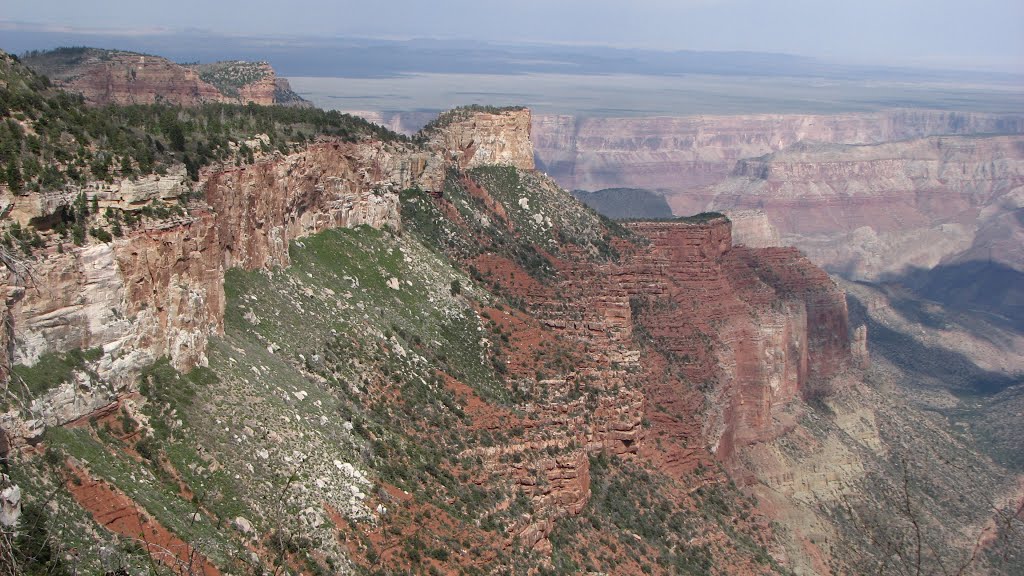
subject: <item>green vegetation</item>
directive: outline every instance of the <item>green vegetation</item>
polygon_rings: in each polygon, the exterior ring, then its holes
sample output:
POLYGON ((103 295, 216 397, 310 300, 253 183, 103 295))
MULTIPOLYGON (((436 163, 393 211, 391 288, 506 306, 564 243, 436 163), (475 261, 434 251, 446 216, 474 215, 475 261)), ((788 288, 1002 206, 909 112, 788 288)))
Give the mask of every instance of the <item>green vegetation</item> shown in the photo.
POLYGON ((194 65, 202 80, 213 85, 223 94, 234 97, 238 97, 240 88, 262 80, 269 74, 269 67, 266 62, 230 61, 224 61, 207 64, 194 65))
POLYGON ((764 536, 751 522, 755 504, 730 484, 708 483, 685 495, 667 478, 636 463, 610 458, 603 453, 591 457, 590 465, 592 496, 581 516, 559 520, 551 537, 553 574, 595 571, 613 573, 635 563, 647 574, 656 566, 673 574, 717 574, 712 559, 722 555, 750 558, 773 573, 782 574, 788 573, 771 558, 764 546, 764 536), (728 535, 727 550, 714 550, 724 544, 711 536, 710 526, 728 535))
MULTIPOLYGON (((58 550, 49 529, 50 520, 48 510, 36 502, 32 501, 25 504, 22 508, 19 522, 23 529, 18 532, 14 542, 14 560, 23 576, 64 576, 74 573, 65 564, 58 550)), ((16 567, 5 566, 8 571, 16 567)), ((5 533, 2 537, 7 538, 5 533)))
POLYGON ((469 170, 470 177, 503 205, 516 231, 532 244, 553 254, 568 255, 572 247, 582 248, 592 256, 602 259, 616 259, 617 255, 612 245, 612 236, 624 236, 624 230, 617 225, 607 226, 610 222, 579 202, 570 194, 545 177, 506 166, 484 166, 469 170))
POLYGON ((103 61, 108 61, 118 55, 142 56, 160 58, 152 54, 81 46, 74 46, 70 47, 60 47, 50 50, 30 50, 21 54, 21 60, 27 63, 39 72, 48 76, 58 74, 83 62, 88 59, 97 59, 103 61))
POLYGON ((465 120, 478 113, 499 114, 504 112, 525 110, 525 106, 512 106, 500 107, 472 104, 451 109, 441 113, 438 117, 426 124, 413 138, 418 141, 425 142, 434 133, 452 124, 465 120))
POLYGON ((15 221, 10 224, 3 234, 2 241, 3 246, 9 250, 13 249, 17 247, 27 256, 31 255, 34 249, 42 247, 45 243, 43 239, 35 229, 31 227, 23 229, 19 223, 15 221))
MULTIPOLYGON (((197 501, 180 498, 180 485, 161 466, 156 451, 152 457, 139 461, 123 455, 124 444, 113 435, 105 423, 87 428, 48 428, 44 440, 49 449, 56 450, 87 464, 90 475, 111 483, 150 513, 162 525, 200 550, 202 554, 219 566, 227 566, 237 559, 237 545, 231 542, 227 533, 219 529, 217 516, 212 519, 205 515, 193 516, 201 506, 209 506, 224 497, 219 494, 198 492, 197 501)), ((153 443, 153 450, 158 451, 158 444, 153 443)))
POLYGON ((52 89, 48 79, 32 72, 11 55, 0 53, 0 164, 4 167, 2 177, 13 193, 59 189, 68 184, 82 185, 90 179, 111 181, 116 177, 124 178, 162 172, 172 165, 185 164, 192 179, 197 179, 199 168, 215 162, 253 162, 252 151, 243 141, 257 134, 267 134, 266 152, 276 149, 286 151, 322 135, 353 141, 369 138, 388 140, 407 140, 402 136, 350 115, 312 108, 273 107, 209 104, 195 108, 182 108, 159 104, 125 106, 87 107, 79 96, 52 89))
MULTIPOLYGON (((426 244, 456 261, 464 261, 486 253, 497 253, 518 264, 532 277, 541 281, 549 281, 555 276, 555 269, 546 252, 568 258, 591 257, 598 259, 615 259, 617 254, 612 244, 614 236, 629 236, 627 231, 581 204, 545 177, 505 166, 486 166, 471 170, 465 177, 454 171, 448 172, 440 203, 423 191, 412 189, 401 192, 402 218, 407 227, 426 244), (459 215, 454 219, 448 216, 443 208, 447 203, 459 215), (502 208, 496 209, 495 201, 500 202, 502 208)), ((492 285, 492 290, 500 292, 500 287, 492 285)))
MULTIPOLYGON (((311 505, 329 504, 354 525, 365 527, 368 512, 361 500, 350 500, 349 484, 374 497, 389 485, 413 495, 415 506, 431 506, 461 524, 486 526, 486 531, 503 531, 507 519, 495 507, 507 497, 500 478, 486 488, 466 480, 484 470, 478 458, 458 458, 460 451, 493 444, 495 436, 466 428, 471 421, 464 408, 468 398, 447 386, 441 372, 454 376, 491 403, 513 407, 523 400, 499 376, 489 358, 480 321, 471 305, 488 296, 413 236, 362 228, 329 230, 292 243, 290 251, 291 267, 268 272, 231 270, 226 279, 227 308, 224 338, 211 341, 209 377, 202 386, 174 373, 163 361, 148 372, 146 394, 161 409, 148 409, 154 429, 167 428, 174 442, 159 440, 161 449, 198 494, 198 486, 233 496, 221 498, 212 506, 218 514, 247 516, 264 531, 275 527, 247 510, 279 510, 273 518, 294 518, 311 505), (184 429, 204 425, 203 453, 225 464, 222 480, 191 472, 203 463, 175 447, 192 444, 173 428, 175 419, 185 420, 184 429), (349 464, 368 478, 365 482, 340 476, 335 461, 349 464), (304 496, 281 498, 290 484, 301 484, 304 496), (262 467, 257 478, 245 468, 246 462, 262 467), (330 483, 321 489, 314 480, 330 483)), ((401 556, 416 565, 457 555, 463 544, 418 532, 425 548, 412 547, 401 556)), ((392 512, 378 520, 395 539, 414 514, 385 498, 383 502, 392 512)), ((315 540, 320 532, 285 522, 280 540, 282 551, 304 548, 283 534, 306 534, 315 540)))
POLYGON ((480 197, 471 194, 458 174, 453 171, 447 175, 443 196, 458 212, 465 227, 461 227, 446 216, 426 193, 416 190, 409 190, 402 193, 402 216, 408 227, 423 240, 424 244, 435 248, 457 261, 474 257, 489 252, 496 252, 505 256, 522 266, 532 277, 543 281, 554 277, 554 268, 549 260, 541 253, 531 237, 514 233, 500 221, 500 217, 492 212, 480 197))
MULTIPOLYGON (((33 366, 17 365, 13 366, 13 375, 16 381, 23 383, 27 393, 27 399, 34 398, 59 385, 70 380, 74 371, 88 371, 87 362, 94 362, 102 356, 102 348, 95 348, 87 350, 74 349, 64 353, 48 353, 41 356, 33 366)), ((16 393, 24 393, 20 386, 12 386, 11 389, 16 393)))

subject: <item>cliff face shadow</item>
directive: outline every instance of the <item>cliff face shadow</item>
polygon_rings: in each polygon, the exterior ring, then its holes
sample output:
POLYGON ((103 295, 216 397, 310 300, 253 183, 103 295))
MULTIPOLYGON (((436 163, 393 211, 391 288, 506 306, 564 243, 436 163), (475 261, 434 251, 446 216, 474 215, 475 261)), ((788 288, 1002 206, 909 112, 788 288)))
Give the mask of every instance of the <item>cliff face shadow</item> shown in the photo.
POLYGON ((1024 411, 1024 375, 995 372, 981 368, 970 358, 956 351, 927 345, 912 334, 917 330, 941 330, 953 328, 993 343, 1009 353, 1020 353, 1007 338, 1008 333, 1020 332, 1024 326, 1024 274, 1004 265, 986 261, 971 261, 958 264, 940 266, 930 270, 916 269, 881 286, 864 284, 884 293, 889 305, 908 323, 905 331, 888 327, 872 319, 861 301, 849 293, 847 299, 852 325, 862 322, 868 326, 868 345, 871 356, 885 358, 904 372, 903 386, 908 389, 926 388, 947 390, 961 399, 955 406, 941 409, 931 408, 947 418, 954 429, 969 430, 978 448, 1011 470, 1024 470, 1024 453, 1019 448, 1024 440, 1020 418, 1024 411))
MULTIPOLYGON (((884 279, 885 281, 902 284, 922 297, 942 304, 954 310, 968 312, 982 312, 986 314, 986 321, 1024 333, 1024 273, 1001 263, 975 260, 956 264, 941 265, 931 269, 915 268, 902 275, 884 279)), ((907 312, 913 314, 908 308, 907 312)))
MULTIPOLYGON (((909 334, 892 329, 871 318, 864 304, 853 295, 848 294, 846 298, 852 325, 865 324, 868 328, 868 344, 871 357, 883 357, 907 374, 907 379, 913 386, 945 389, 959 396, 987 396, 996 394, 1020 382, 1021 377, 983 369, 966 356, 955 351, 938 347, 928 346, 909 334)), ((904 303, 903 307, 909 311, 908 319, 913 319, 916 312, 914 305, 904 303)), ((930 313, 923 317, 929 322, 920 322, 926 326, 939 320, 930 313)))
POLYGON ((664 196, 651 190, 635 188, 610 188, 590 192, 583 190, 575 190, 571 191, 574 197, 604 216, 613 219, 672 219, 674 215, 664 196))

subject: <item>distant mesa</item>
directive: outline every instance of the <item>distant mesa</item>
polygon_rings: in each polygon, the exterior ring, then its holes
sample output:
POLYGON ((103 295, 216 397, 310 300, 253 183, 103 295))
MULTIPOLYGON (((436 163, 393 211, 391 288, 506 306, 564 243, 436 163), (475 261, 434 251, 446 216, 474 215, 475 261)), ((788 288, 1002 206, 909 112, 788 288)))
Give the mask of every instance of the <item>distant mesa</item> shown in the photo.
POLYGON ((126 51, 83 47, 72 47, 40 52, 34 51, 22 56, 23 62, 61 88, 81 95, 91 105, 164 103, 186 106, 195 106, 211 102, 309 107, 313 105, 294 92, 286 79, 278 78, 268 62, 229 61, 201 64, 179 64, 158 56, 126 51))

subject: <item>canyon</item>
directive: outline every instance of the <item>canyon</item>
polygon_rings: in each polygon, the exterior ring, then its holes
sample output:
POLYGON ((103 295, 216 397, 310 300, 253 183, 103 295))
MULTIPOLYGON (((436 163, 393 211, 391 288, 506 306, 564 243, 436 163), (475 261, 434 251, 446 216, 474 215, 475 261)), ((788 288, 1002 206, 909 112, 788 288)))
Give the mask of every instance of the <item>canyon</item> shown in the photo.
POLYGON ((591 189, 630 185, 660 191, 678 215, 704 211, 763 211, 779 235, 780 244, 798 246, 817 264, 851 279, 878 280, 945 264, 985 258, 1020 270, 1020 226, 1012 215, 1020 210, 1022 116, 902 110, 889 112, 819 116, 796 115, 629 119, 550 116, 535 119, 538 165, 565 187, 591 189))
MULTIPOLYGON (((41 244, 5 267, 4 294, 6 413, 0 415, 7 461, 27 509, 44 515, 55 556, 93 570, 149 571, 154 558, 181 573, 440 571, 477 574, 503 569, 542 573, 841 573, 877 571, 914 546, 928 545, 927 567, 957 565, 980 572, 1013 566, 1020 497, 1015 479, 893 388, 906 372, 887 354, 868 358, 873 330, 900 326, 891 297, 841 285, 796 248, 778 247, 769 209, 616 224, 587 209, 548 176, 533 143, 542 124, 525 108, 455 110, 412 139, 319 136, 286 152, 254 146, 253 161, 237 157, 203 167, 190 184, 183 165, 165 173, 42 192, 4 190, 5 224, 32 227, 85 192, 96 206, 89 226, 111 228, 115 214, 141 214, 122 236, 90 235, 79 245, 43 228, 41 244), (892 496, 913 471, 915 512, 909 518, 892 496), (973 472, 929 475, 933 451, 973 472), (989 522, 997 526, 979 553, 972 536, 989 522), (992 507, 948 497, 989 493, 992 507), (62 365, 66 372, 39 376, 41 368, 62 365), (871 513, 892 515, 891 524, 878 523, 871 513), (153 545, 174 550, 160 560, 153 545)), ((1019 368, 992 360, 1003 349, 979 336, 978 348, 992 370, 1019 368)), ((1013 149, 1014 138, 1004 137, 993 149, 1013 149)), ((926 156, 938 140, 918 144, 926 156)))

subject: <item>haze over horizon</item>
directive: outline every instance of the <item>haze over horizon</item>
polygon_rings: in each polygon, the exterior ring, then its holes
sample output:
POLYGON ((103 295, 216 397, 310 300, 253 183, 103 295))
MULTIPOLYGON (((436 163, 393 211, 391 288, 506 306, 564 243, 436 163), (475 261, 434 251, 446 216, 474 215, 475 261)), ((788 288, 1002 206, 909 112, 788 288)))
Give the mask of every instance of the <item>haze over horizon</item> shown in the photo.
POLYGON ((189 0, 141 5, 127 0, 81 3, 63 0, 9 5, 0 24, 0 38, 28 30, 77 38, 84 35, 172 35, 185 33, 287 40, 348 37, 402 39, 418 38, 517 43, 571 44, 662 50, 745 51, 800 55, 837 63, 994 71, 1024 73, 1024 38, 1018 27, 1024 19, 1024 4, 1010 0, 984 0, 967 5, 953 0, 892 2, 873 0, 853 4, 799 0, 772 4, 750 0, 650 0, 631 2, 567 0, 554 4, 537 0, 521 0, 514 5, 464 0, 446 1, 443 7, 411 0, 369 4, 348 1, 304 0, 283 12, 279 3, 262 0, 212 3, 189 0))

